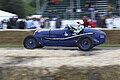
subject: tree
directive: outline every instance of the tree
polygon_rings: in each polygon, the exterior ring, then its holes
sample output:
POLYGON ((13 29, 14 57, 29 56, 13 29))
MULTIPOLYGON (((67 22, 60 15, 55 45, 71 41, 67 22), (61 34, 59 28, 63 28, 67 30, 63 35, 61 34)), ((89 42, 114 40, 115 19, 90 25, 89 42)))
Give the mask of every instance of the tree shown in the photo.
POLYGON ((28 4, 30 3, 24 3, 25 13, 26 16, 30 16, 31 15, 36 14, 35 8, 33 8, 33 7, 28 4))
MULTIPOLYGON (((35 8, 36 8, 36 0, 30 0, 32 1, 28 4, 31 6, 35 8)), ((44 0, 40 0, 40 5, 43 6, 44 0)))
POLYGON ((25 13, 24 2, 21 0, 0 0, 0 9, 5 11, 10 12, 16 14, 20 17, 25 17, 25 13))
MULTIPOLYGON (((37 0, 0 0, 0 9, 2 10, 16 14, 21 18, 27 16, 34 14, 36 14, 36 5, 35 1, 37 0)), ((40 0, 41 5, 40 3, 41 7, 42 5, 44 1, 45 0, 40 0)))

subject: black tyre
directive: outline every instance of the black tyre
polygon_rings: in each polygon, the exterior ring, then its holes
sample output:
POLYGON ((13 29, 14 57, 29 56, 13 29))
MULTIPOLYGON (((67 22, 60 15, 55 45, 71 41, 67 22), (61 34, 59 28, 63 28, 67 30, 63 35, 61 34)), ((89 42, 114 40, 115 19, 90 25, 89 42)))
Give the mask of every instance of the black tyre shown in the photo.
POLYGON ((79 49, 84 51, 88 51, 92 49, 94 45, 94 41, 93 40, 90 36, 86 35, 85 36, 81 36, 78 40, 77 44, 79 49))
POLYGON ((40 47, 38 40, 32 35, 29 36, 28 36, 24 39, 23 43, 25 48, 30 49, 34 49, 40 47))

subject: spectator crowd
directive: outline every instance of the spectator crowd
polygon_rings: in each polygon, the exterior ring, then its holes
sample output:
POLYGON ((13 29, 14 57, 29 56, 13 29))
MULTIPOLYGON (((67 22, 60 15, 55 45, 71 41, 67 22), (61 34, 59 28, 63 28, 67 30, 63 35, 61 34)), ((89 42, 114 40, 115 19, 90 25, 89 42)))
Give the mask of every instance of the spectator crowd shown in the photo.
POLYGON ((17 17, 13 17, 8 20, 4 19, 5 20, 0 21, 0 29, 32 29, 36 28, 37 29, 46 28, 50 28, 50 26, 54 25, 54 28, 60 28, 61 24, 61 19, 59 18, 49 19, 51 18, 43 16, 39 18, 37 17, 33 17, 29 16, 24 19, 18 19, 17 17), (53 24, 50 24, 51 23, 53 24))
MULTIPOLYGON (((16 17, 13 16, 13 17, 8 20, 4 19, 0 21, 0 29, 32 29, 37 28, 35 29, 48 28, 57 28, 66 27, 62 25, 64 21, 61 19, 58 13, 58 10, 56 9, 52 10, 47 11, 49 12, 49 16, 45 17, 47 16, 33 17, 35 16, 28 16, 24 19, 20 19, 16 17)), ((112 14, 113 15, 104 15, 106 14, 101 15, 96 11, 94 15, 94 18, 91 17, 90 19, 89 17, 85 15, 86 16, 81 16, 83 17, 79 20, 83 20, 84 24, 84 27, 99 28, 120 28, 120 17, 116 15, 112 14)), ((85 5, 82 11, 86 11, 90 12, 91 11, 95 11, 95 7, 96 5, 94 1, 89 0, 87 1, 86 1, 85 5)), ((69 14, 71 12, 75 12, 76 9, 73 7, 68 7, 67 10, 67 14, 69 14)), ((56 3, 54 4, 56 4, 61 1, 64 1, 62 0, 48 0, 50 4, 56 3)), ((112 5, 110 4, 108 7, 108 13, 110 13, 113 9, 112 5)))
MULTIPOLYGON (((62 24, 63 24, 61 19, 59 18, 52 18, 52 19, 48 17, 43 16, 39 18, 33 17, 28 16, 28 17, 25 18, 27 19, 19 19, 15 17, 10 18, 9 20, 5 20, 5 19, 1 21, 0 22, 0 29, 32 29, 36 28, 37 29, 46 28, 50 28, 54 29, 55 28, 59 28, 63 27, 62 24)), ((115 15, 113 16, 107 16, 101 15, 100 17, 99 15, 99 19, 97 16, 96 20, 94 20, 90 18, 86 17, 88 16, 83 16, 82 19, 84 23, 84 27, 100 28, 120 28, 120 17, 115 15)))
POLYGON ((85 27, 99 28, 110 28, 108 29, 116 28, 120 28, 120 17, 116 15, 107 16, 105 15, 101 15, 98 17, 94 20, 93 20, 89 18, 86 17, 88 16, 83 16, 84 26, 85 27))

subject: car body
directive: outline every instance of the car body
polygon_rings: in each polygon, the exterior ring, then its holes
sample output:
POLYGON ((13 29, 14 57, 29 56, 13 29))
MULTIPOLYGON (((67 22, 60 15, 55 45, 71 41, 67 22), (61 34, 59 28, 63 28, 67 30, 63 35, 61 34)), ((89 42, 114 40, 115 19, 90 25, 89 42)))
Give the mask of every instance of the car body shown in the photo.
POLYGON ((81 50, 86 51, 90 50, 94 47, 100 44, 103 44, 104 43, 106 39, 106 35, 105 32, 102 31, 97 29, 89 28, 84 28, 81 32, 81 33, 77 35, 73 34, 69 28, 70 27, 66 27, 63 29, 56 29, 40 30, 36 30, 33 35, 29 35, 25 38, 23 43, 25 48, 30 49, 41 48, 45 46, 57 46, 72 47, 77 47, 81 50))

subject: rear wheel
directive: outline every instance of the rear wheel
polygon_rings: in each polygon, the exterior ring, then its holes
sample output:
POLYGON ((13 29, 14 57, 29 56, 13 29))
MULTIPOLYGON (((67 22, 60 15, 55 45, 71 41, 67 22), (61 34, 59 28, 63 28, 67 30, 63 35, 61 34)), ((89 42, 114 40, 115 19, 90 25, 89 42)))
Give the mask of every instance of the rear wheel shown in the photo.
POLYGON ((25 48, 30 49, 34 49, 39 47, 43 47, 41 46, 40 46, 38 41, 33 35, 29 35, 31 36, 27 36, 24 40, 23 43, 25 48))
POLYGON ((84 51, 88 51, 93 48, 94 42, 90 36, 86 35, 81 37, 78 39, 78 40, 77 44, 79 49, 84 51))

